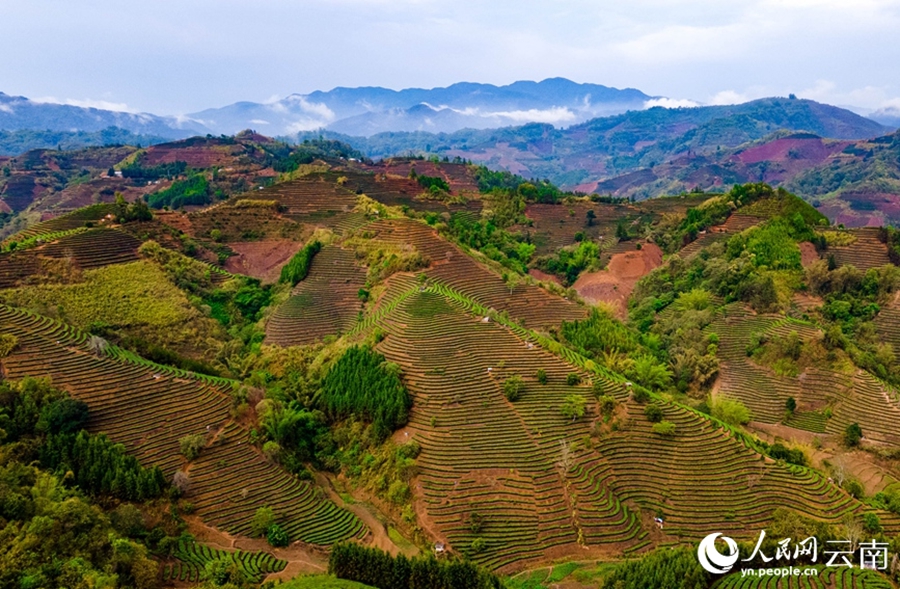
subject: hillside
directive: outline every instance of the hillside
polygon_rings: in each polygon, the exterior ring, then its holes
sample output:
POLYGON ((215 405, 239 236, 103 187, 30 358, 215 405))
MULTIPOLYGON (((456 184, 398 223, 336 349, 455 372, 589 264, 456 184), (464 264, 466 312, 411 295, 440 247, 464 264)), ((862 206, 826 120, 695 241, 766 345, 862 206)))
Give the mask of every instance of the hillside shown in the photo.
POLYGON ((780 132, 760 140, 711 154, 690 153, 659 164, 580 187, 620 197, 641 199, 692 190, 728 189, 732 184, 760 181, 783 186, 813 203, 834 222, 850 226, 877 226, 898 223, 897 201, 900 190, 896 180, 900 171, 897 166, 897 133, 862 141, 825 139, 815 134, 780 132))
MULTIPOLYGON (((0 242, 0 446, 6 498, 14 487, 27 509, 5 499, 0 514, 17 531, 64 516, 38 489, 58 484, 88 508, 107 543, 82 553, 83 571, 117 567, 120 587, 144 574, 167 586, 207 583, 248 587, 324 570, 381 587, 424 567, 446 567, 447 586, 614 587, 624 578, 653 579, 658 587, 750 586, 738 571, 719 580, 700 569, 693 551, 704 536, 721 531, 750 551, 763 528, 770 531, 762 550, 774 554, 778 537, 867 538, 895 544, 900 536, 900 465, 898 455, 900 365, 891 345, 898 310, 900 235, 890 230, 837 228, 803 199, 761 183, 741 185, 724 194, 695 193, 640 201, 565 193, 555 186, 457 161, 408 158, 366 162, 348 146, 324 141, 291 147, 247 133, 233 138, 199 138, 136 150, 42 152, 16 163, 15 177, 44 178, 99 157, 123 177, 86 179, 83 183, 122 182, 130 197, 50 213, 0 242), (670 585, 655 582, 680 570, 670 585)), ((890 587, 898 573, 853 570, 821 576, 833 588, 890 587)), ((38 552, 9 579, 41 574, 61 586, 68 573, 38 552)), ((23 533, 11 545, 22 548, 31 537, 23 533)))
POLYGON ((808 100, 766 98, 737 105, 669 109, 658 107, 595 119, 563 129, 537 124, 483 131, 462 131, 450 134, 410 133, 379 134, 368 138, 342 138, 372 157, 417 151, 463 157, 502 168, 529 177, 548 178, 557 183, 570 187, 658 164, 683 154, 707 154, 762 138, 779 129, 810 132, 833 139, 863 139, 883 135, 891 129, 846 110, 808 100))

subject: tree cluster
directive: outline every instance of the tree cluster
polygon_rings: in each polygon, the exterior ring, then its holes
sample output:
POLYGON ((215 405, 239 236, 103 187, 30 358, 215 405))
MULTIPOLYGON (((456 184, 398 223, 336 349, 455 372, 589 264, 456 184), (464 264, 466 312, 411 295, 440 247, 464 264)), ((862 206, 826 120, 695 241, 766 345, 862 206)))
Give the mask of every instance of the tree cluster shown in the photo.
POLYGON ((353 543, 342 543, 334 546, 329 559, 329 573, 341 578, 355 581, 380 589, 499 589, 503 586, 500 579, 471 563, 453 559, 439 560, 432 557, 418 557, 409 559, 401 554, 395 557, 376 548, 367 548, 353 543))
POLYGON ((194 174, 183 180, 175 180, 170 187, 151 194, 146 197, 148 203, 151 208, 160 209, 167 206, 173 209, 177 209, 189 205, 204 205, 210 203, 213 192, 210 183, 205 174, 194 174))
POLYGON ((320 405, 331 420, 338 421, 352 416, 371 422, 377 437, 384 439, 393 431, 407 423, 412 400, 399 378, 399 367, 386 362, 382 355, 365 346, 355 346, 348 349, 332 367, 322 382, 320 405))
POLYGON ((305 245, 300 251, 296 253, 284 267, 282 267, 279 281, 283 283, 288 283, 294 286, 307 277, 313 258, 322 248, 322 243, 316 240, 305 245))

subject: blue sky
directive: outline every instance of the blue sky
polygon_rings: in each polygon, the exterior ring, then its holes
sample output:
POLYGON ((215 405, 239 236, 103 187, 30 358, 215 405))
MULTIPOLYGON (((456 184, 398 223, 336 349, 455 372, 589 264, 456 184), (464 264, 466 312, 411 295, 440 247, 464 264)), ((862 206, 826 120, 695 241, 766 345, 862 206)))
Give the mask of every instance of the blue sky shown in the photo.
POLYGON ((485 1, 455 0, 140 0, 131 2, 102 0, 0 0, 0 91, 37 99, 165 114, 181 114, 243 100, 261 101, 338 86, 433 87, 464 81, 504 84, 523 79, 538 80, 555 76, 618 87, 632 87, 674 99, 672 104, 737 102, 762 96, 795 93, 803 97, 868 110, 900 105, 900 0, 630 0, 626 1, 550 0, 485 1))

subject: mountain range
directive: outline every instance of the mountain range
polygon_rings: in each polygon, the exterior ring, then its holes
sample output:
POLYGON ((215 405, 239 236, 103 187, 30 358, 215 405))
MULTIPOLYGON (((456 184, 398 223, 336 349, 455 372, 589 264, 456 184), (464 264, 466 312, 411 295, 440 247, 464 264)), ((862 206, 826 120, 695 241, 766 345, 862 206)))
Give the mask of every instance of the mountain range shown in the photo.
POLYGON ((322 129, 352 135, 365 136, 392 131, 452 132, 464 128, 483 129, 538 122, 569 126, 593 118, 643 109, 652 97, 634 89, 617 89, 595 84, 579 84, 559 77, 538 82, 522 81, 504 86, 460 82, 444 88, 391 90, 379 87, 339 88, 307 94, 297 94, 269 103, 241 102, 180 116, 159 116, 154 114, 121 112, 44 102, 0 93, 0 130, 19 131, 96 132, 113 126, 137 134, 175 139, 200 134, 230 135, 251 128, 270 136, 292 135, 302 131, 322 129))
POLYGON ((349 135, 368 136, 383 132, 412 131, 450 132, 465 128, 479 129, 500 127, 531 122, 542 122, 559 125, 575 124, 593 118, 642 109, 651 97, 635 89, 622 90, 594 84, 579 84, 560 77, 539 82, 521 81, 504 86, 460 82, 444 88, 391 90, 379 87, 337 88, 327 92, 317 91, 307 95, 294 94, 276 102, 266 103, 240 102, 222 108, 210 109, 187 115, 215 132, 230 134, 245 128, 252 128, 270 135, 285 135, 309 130, 324 129, 349 135))

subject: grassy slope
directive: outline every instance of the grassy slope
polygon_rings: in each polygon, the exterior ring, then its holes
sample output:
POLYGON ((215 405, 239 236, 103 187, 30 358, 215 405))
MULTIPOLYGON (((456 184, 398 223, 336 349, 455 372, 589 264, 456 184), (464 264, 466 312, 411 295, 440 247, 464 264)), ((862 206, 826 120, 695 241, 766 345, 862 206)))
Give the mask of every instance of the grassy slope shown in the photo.
POLYGON ((171 282, 159 267, 147 260, 125 264, 118 264, 84 272, 82 282, 67 284, 35 285, 0 291, 0 301, 13 306, 24 308, 59 319, 82 329, 88 329, 94 324, 106 324, 122 336, 136 336, 186 355, 195 357, 212 355, 221 345, 224 335, 218 323, 206 317, 190 303, 186 295, 171 282))

